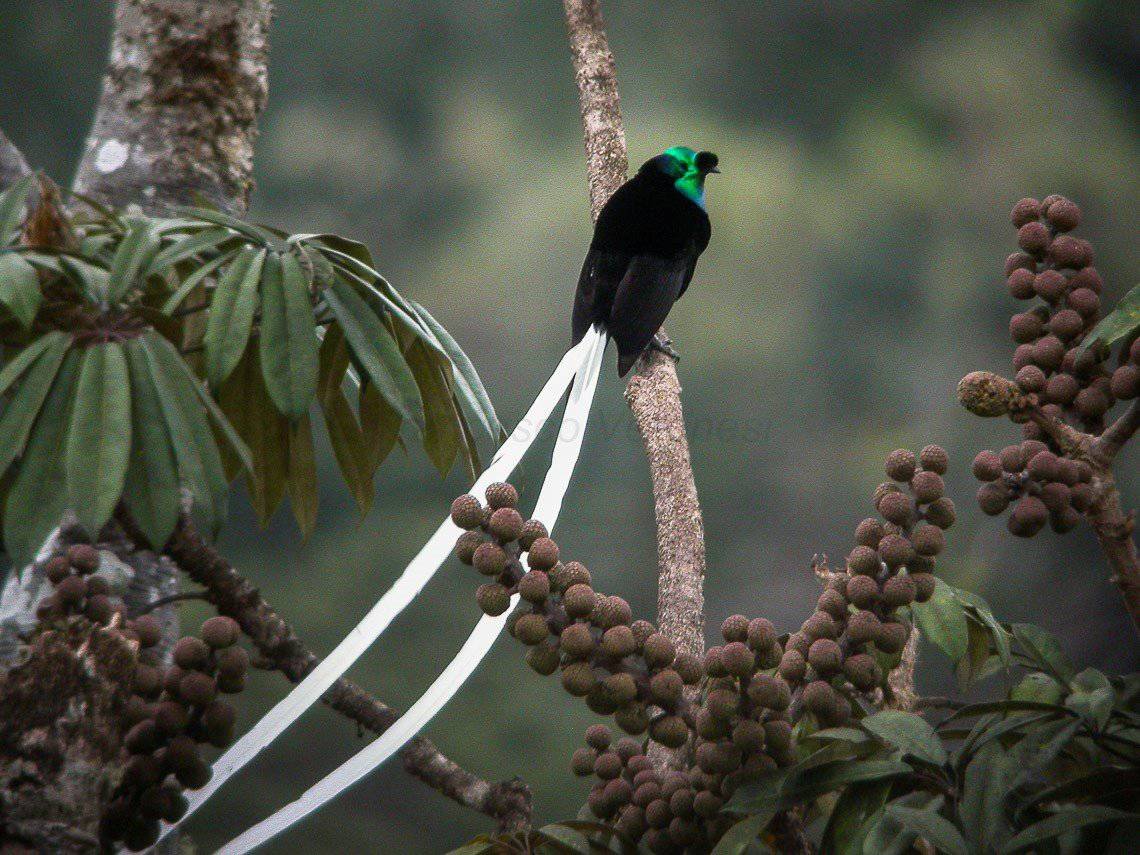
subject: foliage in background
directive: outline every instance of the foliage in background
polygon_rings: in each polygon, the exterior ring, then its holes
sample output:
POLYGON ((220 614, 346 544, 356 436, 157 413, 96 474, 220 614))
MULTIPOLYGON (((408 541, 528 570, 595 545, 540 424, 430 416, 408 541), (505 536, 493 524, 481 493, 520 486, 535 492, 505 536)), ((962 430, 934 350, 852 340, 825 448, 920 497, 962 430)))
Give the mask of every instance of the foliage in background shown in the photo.
POLYGON ((154 547, 164 545, 176 522, 185 490, 199 528, 215 533, 226 516, 229 484, 241 472, 258 518, 265 524, 288 494, 294 517, 305 534, 313 529, 318 507, 311 411, 318 406, 343 478, 362 513, 373 502, 375 470, 398 442, 405 424, 418 430, 431 463, 444 475, 459 458, 473 474, 479 470, 480 450, 495 447, 503 431, 475 369, 451 336, 423 307, 405 299, 377 273, 365 246, 332 234, 289 235, 208 209, 188 209, 171 218, 144 217, 87 204, 95 213, 73 223, 58 209, 38 205, 21 234, 26 199, 37 181, 30 175, 0 196, 0 336, 3 347, 0 392, 5 398, 0 423, 4 547, 15 563, 24 563, 70 508, 91 533, 98 532, 124 496, 132 515, 154 547))

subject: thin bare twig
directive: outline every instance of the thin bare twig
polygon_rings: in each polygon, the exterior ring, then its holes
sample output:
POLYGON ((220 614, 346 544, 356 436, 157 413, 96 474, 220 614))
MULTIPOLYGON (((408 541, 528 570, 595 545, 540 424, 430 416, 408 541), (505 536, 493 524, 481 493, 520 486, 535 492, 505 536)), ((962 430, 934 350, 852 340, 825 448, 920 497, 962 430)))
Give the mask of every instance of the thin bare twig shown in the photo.
POLYGON ((209 597, 208 593, 200 591, 194 592, 183 592, 174 594, 159 598, 138 610, 133 617, 137 617, 147 614, 165 606, 177 603, 196 600, 209 602, 209 597))
POLYGON ((1105 465, 1110 464, 1128 441, 1140 428, 1140 398, 1132 402, 1124 413, 1097 438, 1092 447, 1090 454, 1105 465))

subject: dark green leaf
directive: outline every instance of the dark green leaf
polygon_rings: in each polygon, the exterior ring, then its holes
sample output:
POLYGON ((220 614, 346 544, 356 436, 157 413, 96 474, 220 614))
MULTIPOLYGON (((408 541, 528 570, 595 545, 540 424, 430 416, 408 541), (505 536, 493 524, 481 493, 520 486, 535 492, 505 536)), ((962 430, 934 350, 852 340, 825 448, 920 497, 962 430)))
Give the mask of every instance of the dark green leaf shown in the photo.
POLYGON ((422 338, 442 355, 446 355, 441 346, 415 313, 406 309, 400 303, 392 298, 396 291, 386 284, 376 271, 364 267, 339 253, 332 252, 328 253, 341 260, 335 266, 337 275, 349 283, 373 310, 377 315, 389 314, 417 337, 422 338))
POLYGON ((39 277, 34 267, 16 252, 0 252, 0 301, 25 329, 30 328, 41 304, 43 296, 39 284, 39 277))
POLYGON ((69 348, 52 384, 40 417, 36 421, 17 475, 8 492, 3 520, 5 548, 14 566, 23 566, 31 560, 49 534, 59 523, 68 503, 64 456, 60 450, 66 447, 67 433, 81 359, 78 351, 69 348))
POLYGON ((1116 700, 1115 693, 1107 677, 1101 672, 1092 668, 1088 668, 1076 675, 1071 682, 1072 692, 1066 700, 1065 705, 1096 725, 1099 729, 1103 729, 1107 723, 1116 700))
POLYGON ((883 808, 891 789, 891 780, 882 780, 851 785, 844 789, 835 803, 824 831, 821 850, 836 855, 854 855, 861 853, 864 836, 864 826, 868 819, 883 808))
POLYGON ((205 253, 213 252, 223 243, 233 238, 233 233, 225 228, 206 229, 174 242, 156 254, 147 268, 147 275, 156 274, 181 261, 205 253))
POLYGON ((423 436, 423 444, 430 460, 440 474, 445 476, 450 469, 462 442, 460 419, 454 407, 451 391, 443 375, 443 367, 418 339, 406 352, 407 362, 414 376, 424 404, 426 425, 423 436))
POLYGON ((1085 807, 1064 808, 1053 815, 1030 826, 1019 833, 1006 843, 1000 851, 1001 855, 1018 852, 1056 838, 1063 834, 1103 823, 1140 819, 1140 814, 1133 813, 1103 806, 1083 806, 1085 807))
POLYGON ((948 820, 936 811, 929 809, 919 809, 897 804, 887 805, 886 813, 912 832, 923 838, 940 852, 950 855, 969 855, 969 849, 959 830, 948 820))
POLYGON ((1010 649, 1009 634, 995 618, 989 605, 984 599, 969 591, 951 586, 954 596, 966 606, 968 617, 979 622, 988 629, 998 655, 1004 667, 1009 668, 1011 654, 1010 649))
POLYGON ((243 235, 253 242, 264 247, 278 244, 277 238, 271 233, 263 228, 231 216, 221 211, 200 207, 185 207, 176 210, 187 217, 228 228, 243 235))
POLYGON ((33 172, 23 176, 6 189, 0 196, 0 246, 7 245, 23 221, 27 199, 32 187, 37 183, 37 177, 33 172))
POLYGON ((173 444, 148 364, 140 346, 132 342, 126 346, 132 398, 132 444, 125 489, 132 516, 154 549, 162 549, 177 522, 180 501, 178 472, 173 444))
POLYGON ((6 365, 0 375, 0 394, 17 379, 21 380, 0 417, 0 473, 4 473, 24 450, 30 433, 71 344, 71 339, 62 332, 50 332, 24 348, 17 357, 6 365))
POLYGON ((112 305, 120 303, 139 277, 149 265, 160 245, 160 238, 155 232, 151 221, 143 219, 131 221, 128 229, 117 249, 110 266, 107 284, 106 301, 112 305))
POLYGON ((1061 701, 1064 696, 1064 688, 1051 676, 1043 672, 1034 671, 1025 675, 1013 689, 1010 694, 1011 700, 1034 702, 1048 704, 1055 704, 1061 701))
POLYGON ((1017 774, 1018 769, 1017 758, 996 742, 990 742, 975 754, 965 768, 962 777, 962 793, 959 803, 959 812, 962 824, 975 851, 982 852, 991 852, 998 848, 1011 834, 1010 826, 1002 808, 1003 797, 1017 774))
POLYGON ((1117 341, 1130 335, 1140 328, 1140 285, 1136 285, 1122 298, 1112 312, 1103 318, 1089 335, 1083 341, 1082 348, 1098 341, 1110 346, 1117 341))
POLYGON ((374 494, 370 457, 363 432, 341 387, 341 381, 348 366, 348 358, 342 333, 338 325, 332 325, 326 334, 320 350, 321 371, 318 386, 318 395, 333 452, 348 487, 363 515, 371 506, 374 494))
POLYGON ((260 338, 260 356, 266 387, 278 410, 291 419, 296 420, 307 414, 316 392, 319 341, 316 337, 308 284, 295 255, 287 253, 281 257, 273 253, 267 260, 261 283, 262 315, 260 338))
POLYGON ((219 403, 236 430, 248 447, 252 457, 253 471, 248 480, 250 500, 261 524, 266 525, 281 503, 286 493, 289 469, 288 420, 277 411, 265 389, 256 350, 251 348, 244 355, 237 368, 219 391, 219 403))
POLYGON ((310 419, 307 412, 302 418, 290 424, 288 434, 289 456, 289 467, 287 488, 294 517, 303 536, 308 537, 315 527, 318 508, 318 488, 310 419))
POLYGON ((991 660, 990 653, 990 634, 987 628, 981 624, 972 620, 967 620, 968 647, 966 655, 959 659, 955 667, 959 685, 960 691, 965 692, 972 686, 975 681, 988 674, 988 664, 991 660))
POLYGON ((899 749, 904 753, 938 766, 943 765, 947 759, 945 750, 931 725, 918 715, 895 710, 887 710, 862 718, 860 725, 881 739, 899 749))
POLYGON ((165 314, 171 314, 194 290, 198 286, 223 265, 230 263, 240 255, 241 250, 233 250, 210 261, 193 271, 182 281, 177 289, 164 303, 161 310, 165 314))
POLYGON ((452 362, 456 376, 458 397, 465 410, 471 410, 468 418, 474 420, 485 432, 492 445, 496 445, 505 436, 505 432, 498 418, 490 398, 472 362, 448 331, 422 306, 413 302, 413 306, 426 326, 431 330, 452 362))
POLYGON ((863 855, 898 855, 909 850, 917 835, 887 811, 890 806, 900 806, 940 810, 945 800, 942 796, 934 796, 925 792, 912 792, 895 799, 887 806, 869 818, 864 828, 863 855))
POLYGON ((1063 683, 1068 683, 1075 675, 1075 669, 1054 635, 1032 624, 1013 624, 1011 628, 1015 640, 1026 655, 1041 669, 1051 674, 1063 683))
POLYGON ((366 381, 361 387, 359 399, 359 408, 362 432, 369 457, 370 472, 374 472, 399 441, 399 434, 403 419, 399 413, 378 393, 374 384, 366 381))
POLYGON ((121 496, 129 459, 131 440, 131 390, 125 354, 121 344, 113 341, 88 346, 83 352, 83 361, 77 385, 66 449, 66 466, 69 501, 81 524, 93 533, 98 532, 110 517, 121 496))
POLYGON ((968 631, 966 613, 962 603, 955 597, 952 589, 940 579, 936 579, 935 591, 930 600, 925 603, 916 603, 913 608, 915 621, 922 634, 939 648, 955 663, 966 655, 968 647, 968 631))
POLYGON ((58 259, 60 268, 75 287, 89 302, 97 304, 105 300, 107 291, 109 274, 106 268, 75 257, 60 255, 58 259))
POLYGON ((758 836, 767 826, 775 815, 776 809, 769 810, 765 809, 737 822, 721 837, 711 855, 742 855, 758 842, 758 836))
POLYGON ((207 376, 212 387, 218 388, 234 369, 246 348, 257 306, 258 284, 267 252, 247 247, 219 280, 211 302, 204 340, 207 376))
POLYGON ((402 417, 412 420, 422 431, 425 426, 423 405, 415 379, 396 341, 380 319, 343 279, 338 278, 324 293, 324 297, 342 327, 351 352, 382 396, 399 411, 402 417))

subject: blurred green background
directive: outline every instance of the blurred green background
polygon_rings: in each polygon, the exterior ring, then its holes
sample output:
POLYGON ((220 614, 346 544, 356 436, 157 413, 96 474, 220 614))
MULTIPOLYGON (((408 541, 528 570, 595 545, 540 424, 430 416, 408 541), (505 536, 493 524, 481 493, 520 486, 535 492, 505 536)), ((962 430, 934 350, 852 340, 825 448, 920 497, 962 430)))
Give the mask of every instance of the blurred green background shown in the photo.
MULTIPOLYGON (((714 235, 691 290, 671 316, 708 539, 707 615, 711 636, 728 613, 763 614, 794 630, 814 603, 813 553, 843 557, 891 448, 940 442, 951 452, 950 489, 960 508, 942 571, 949 580, 986 595, 1002 619, 1035 621, 1059 634, 1075 657, 1114 671, 1135 669, 1134 636, 1088 531, 1017 541, 975 507, 969 463, 975 451, 1012 442, 1015 428, 967 416, 953 401, 955 381, 972 368, 1007 370, 1011 353, 1001 263, 1014 244, 1007 211, 1020 196, 1065 193, 1081 204, 1111 302, 1137 281, 1138 19, 1120 2, 607 2, 604 9, 618 66, 631 158, 635 163, 679 142, 718 151, 723 169, 708 191, 714 235)), ((257 154, 255 216, 294 231, 335 231, 368 241, 393 284, 434 311, 473 357, 508 427, 519 417, 567 345, 570 298, 590 230, 576 97, 559 2, 279 2, 272 35, 270 95, 257 154)), ((374 512, 359 520, 325 448, 319 532, 303 544, 285 509, 264 533, 238 500, 222 546, 319 653, 329 650, 387 587, 466 485, 460 472, 441 482, 418 449, 383 465, 374 512)), ((67 182, 93 113, 109 35, 110 2, 2 1, 0 124, 36 165, 67 182)), ((494 780, 519 775, 534 786, 538 817, 551 820, 575 814, 587 789, 568 772, 568 759, 592 714, 524 666, 518 647, 504 640, 429 732, 454 760, 494 780)), ((611 352, 584 455, 557 535, 565 553, 592 566, 597 583, 650 617, 656 599, 652 504, 644 457, 612 371, 611 352)), ((392 764, 267 848, 266 852, 441 852, 486 829, 486 820, 436 796, 392 764)), ((350 725, 317 707, 189 824, 207 852, 299 793, 365 743, 350 725)), ((452 561, 351 675, 391 704, 408 705, 448 661, 477 618, 474 573, 452 561)), ((242 720, 249 724, 286 689, 279 676, 258 674, 242 701, 242 720)), ((927 649, 921 687, 936 693, 953 689, 944 662, 927 649)), ((1140 504, 1136 448, 1119 464, 1130 505, 1140 504)), ((520 482, 532 502, 549 443, 528 464, 520 482)))

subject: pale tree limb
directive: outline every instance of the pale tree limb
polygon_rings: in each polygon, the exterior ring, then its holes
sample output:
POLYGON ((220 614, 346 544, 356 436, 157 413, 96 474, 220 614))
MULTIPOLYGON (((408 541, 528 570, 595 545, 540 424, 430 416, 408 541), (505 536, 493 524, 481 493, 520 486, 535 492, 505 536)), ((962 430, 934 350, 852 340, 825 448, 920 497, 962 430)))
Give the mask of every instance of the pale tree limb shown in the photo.
POLYGON ((0 192, 11 184, 28 174, 31 170, 26 160, 21 152, 0 129, 0 192))
MULTIPOLYGON (((705 563, 703 523, 692 470, 680 396, 681 389, 673 360, 652 349, 638 362, 625 394, 646 449, 653 484, 658 545, 659 583, 658 612, 659 629, 671 638, 679 651, 703 655, 703 583, 705 563)), ((599 3, 594 0, 564 0, 583 123, 592 212, 595 220, 606 200, 625 180, 627 159, 614 61, 605 35, 599 3)))

